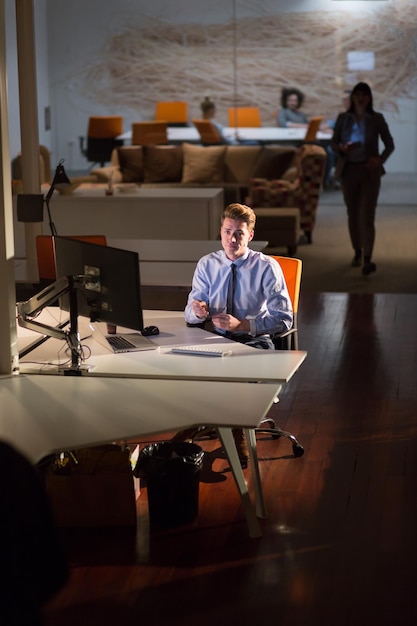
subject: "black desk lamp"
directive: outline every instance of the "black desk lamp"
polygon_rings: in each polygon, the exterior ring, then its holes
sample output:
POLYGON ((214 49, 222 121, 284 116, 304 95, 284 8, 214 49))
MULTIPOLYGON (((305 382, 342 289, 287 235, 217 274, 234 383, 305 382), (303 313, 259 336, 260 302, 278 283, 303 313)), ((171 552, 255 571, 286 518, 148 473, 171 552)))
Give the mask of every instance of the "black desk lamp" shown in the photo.
POLYGON ((58 164, 56 168, 55 174, 50 187, 47 194, 45 198, 45 202, 47 209, 50 229, 53 236, 58 235, 54 224, 52 221, 50 209, 49 202, 55 189, 59 189, 61 187, 65 187, 71 185, 71 182, 66 173, 63 164, 65 159, 61 159, 58 164))
POLYGON ((71 182, 66 173, 63 164, 65 159, 61 159, 56 168, 55 174, 47 194, 45 197, 41 194, 19 194, 17 198, 17 217, 18 221, 29 222, 43 222, 43 203, 45 202, 47 209, 50 229, 53 236, 57 235, 56 228, 51 217, 49 202, 55 189, 57 189, 71 185, 71 182))

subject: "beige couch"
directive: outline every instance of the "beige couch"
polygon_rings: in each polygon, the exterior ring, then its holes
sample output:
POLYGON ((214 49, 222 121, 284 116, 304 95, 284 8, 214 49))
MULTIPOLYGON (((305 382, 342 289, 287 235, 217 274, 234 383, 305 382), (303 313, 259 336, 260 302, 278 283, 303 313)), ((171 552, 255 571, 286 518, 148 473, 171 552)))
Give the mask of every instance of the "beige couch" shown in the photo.
POLYGON ((250 179, 256 178, 277 179, 292 179, 291 173, 295 174, 294 164, 297 151, 295 147, 277 146, 250 146, 238 145, 207 146, 205 147, 184 143, 179 146, 124 146, 113 150, 110 166, 94 169, 90 172, 101 182, 106 182, 111 179, 113 184, 138 182, 145 186, 153 186, 222 187, 225 192, 225 202, 243 201, 247 194, 250 179))

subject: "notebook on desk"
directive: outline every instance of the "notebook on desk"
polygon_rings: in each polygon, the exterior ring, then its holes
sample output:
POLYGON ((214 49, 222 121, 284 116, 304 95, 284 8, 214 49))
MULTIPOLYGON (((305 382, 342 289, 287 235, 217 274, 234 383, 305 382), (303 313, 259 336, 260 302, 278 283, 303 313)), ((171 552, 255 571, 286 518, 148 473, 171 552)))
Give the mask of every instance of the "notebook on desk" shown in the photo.
POLYGON ((145 337, 139 333, 116 333, 118 334, 104 335, 107 341, 114 353, 122 353, 157 349, 160 347, 147 337, 145 337))

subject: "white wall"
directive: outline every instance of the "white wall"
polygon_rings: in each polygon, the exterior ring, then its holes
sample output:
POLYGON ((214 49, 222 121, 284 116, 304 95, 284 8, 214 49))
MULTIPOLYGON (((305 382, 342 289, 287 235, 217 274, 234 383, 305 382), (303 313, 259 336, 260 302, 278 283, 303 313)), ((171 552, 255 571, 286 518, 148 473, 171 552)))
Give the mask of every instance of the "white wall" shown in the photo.
MULTIPOLYGON (((345 64, 347 38, 358 50, 375 46, 376 66, 368 78, 374 90, 376 108, 386 114, 397 148, 387 164, 387 171, 415 172, 417 167, 416 55, 411 44, 417 30, 417 0, 391 0, 387 2, 336 2, 329 0, 243 0, 213 0, 209 3, 204 0, 120 0, 116 3, 96 0, 35 0, 40 142, 51 148, 54 162, 64 157, 68 169, 87 169, 88 165, 79 150, 79 135, 86 135, 88 116, 96 114, 123 114, 127 131, 132 121, 151 118, 155 99, 187 99, 190 107, 190 118, 199 114, 199 102, 206 93, 216 98, 219 121, 226 123, 227 106, 233 106, 235 94, 233 56, 234 35, 236 34, 238 72, 237 83, 239 97, 246 101, 260 104, 265 125, 274 123, 274 111, 278 108, 280 88, 296 80, 306 94, 306 113, 311 114, 338 110, 342 88, 369 76, 346 71, 345 64), (52 131, 44 130, 44 106, 51 105, 52 131), (394 49, 401 55, 401 63, 395 66, 394 49), (238 24, 237 31, 232 27, 235 16, 238 24), (271 32, 271 24, 278 25, 271 32)), ((9 78, 11 151, 14 156, 20 149, 15 53, 15 35, 11 27, 7 39, 9 78)), ((9 17, 12 22, 14 0, 7 0, 9 17)))

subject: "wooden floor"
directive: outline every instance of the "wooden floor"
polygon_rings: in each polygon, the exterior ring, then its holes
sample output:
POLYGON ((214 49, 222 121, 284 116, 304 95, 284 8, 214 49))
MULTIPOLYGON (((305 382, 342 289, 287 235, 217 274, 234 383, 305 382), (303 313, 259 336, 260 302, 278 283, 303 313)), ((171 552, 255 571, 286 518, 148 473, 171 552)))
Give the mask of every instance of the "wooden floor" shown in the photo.
POLYGON ((417 295, 326 294, 306 293, 301 297, 300 348, 309 350, 308 358, 271 412, 278 422, 296 434, 306 449, 303 458, 294 458, 288 440, 267 440, 260 435, 258 448, 269 517, 262 521, 263 538, 249 539, 237 493, 217 440, 199 442, 207 452, 200 488, 199 516, 193 524, 165 531, 149 531, 145 488, 138 502, 139 523, 136 535, 120 532, 66 537, 66 545, 71 565, 71 581, 47 607, 45 626, 98 626, 136 624, 148 626, 216 626, 257 623, 284 626, 416 626, 417 617, 417 295))

